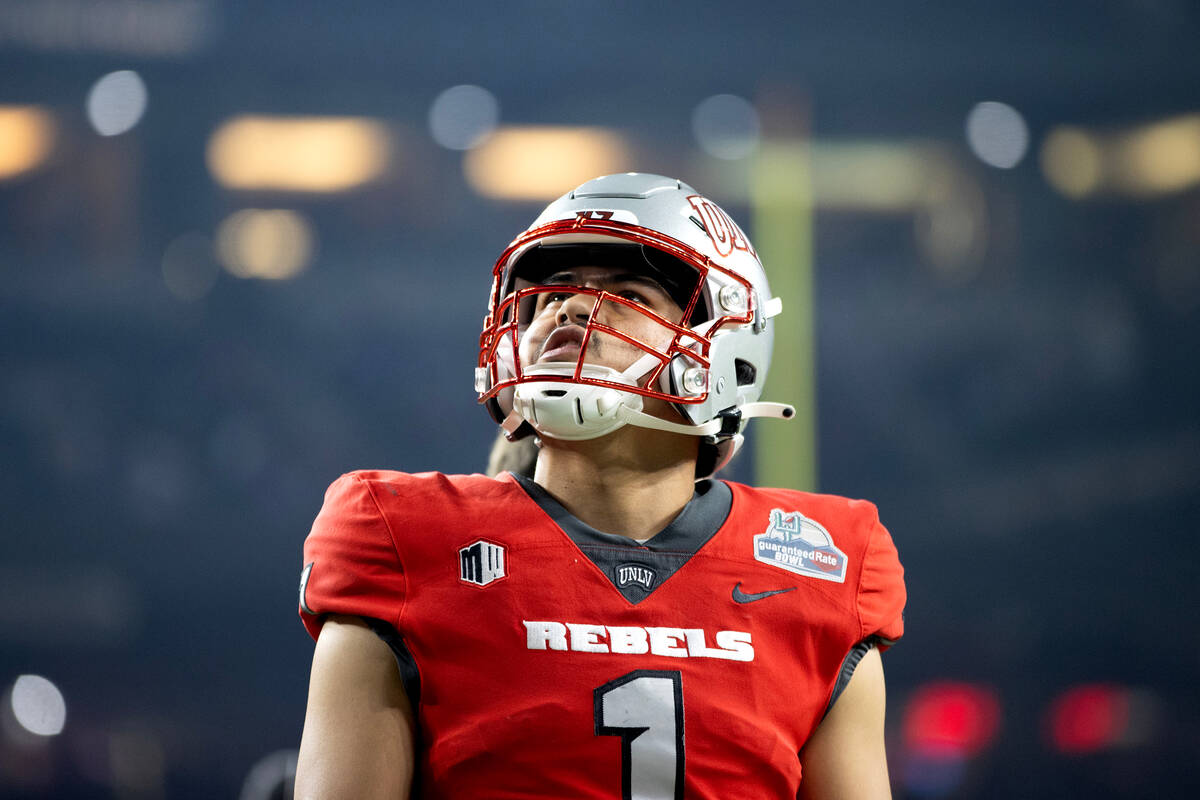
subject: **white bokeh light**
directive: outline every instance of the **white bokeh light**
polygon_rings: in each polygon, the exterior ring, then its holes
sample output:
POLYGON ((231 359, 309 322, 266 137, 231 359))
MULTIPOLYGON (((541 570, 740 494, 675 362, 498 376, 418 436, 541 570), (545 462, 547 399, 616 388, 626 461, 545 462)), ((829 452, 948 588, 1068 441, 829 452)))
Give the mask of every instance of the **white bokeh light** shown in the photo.
POLYGON ((448 149, 468 150, 482 143, 496 128, 499 118, 499 105, 495 95, 480 86, 466 84, 452 87, 440 93, 431 106, 429 113, 429 124, 431 135, 438 144, 448 149))
POLYGON ((747 157, 757 148, 760 140, 760 117, 753 105, 743 98, 729 94, 720 94, 709 97, 697 105, 692 114, 693 132, 698 143, 707 154, 723 160, 735 160, 747 157))
POLYGON ((966 134, 969 146, 979 159, 990 166, 1006 169, 1016 166, 1025 155, 1029 144, 1029 133, 1025 120, 1016 109, 1003 103, 988 101, 976 104, 968 114, 966 122, 966 134))
POLYGON ((88 119, 97 132, 104 136, 114 136, 130 130, 140 121, 147 107, 148 95, 146 87, 140 76, 135 71, 123 70, 104 75, 93 85, 87 97, 86 108, 88 119))
POLYGON ((64 729, 66 714, 66 704, 61 691, 49 680, 41 676, 25 674, 18 677, 11 688, 11 706, 15 720, 28 732, 41 736, 53 736, 59 734, 64 729))

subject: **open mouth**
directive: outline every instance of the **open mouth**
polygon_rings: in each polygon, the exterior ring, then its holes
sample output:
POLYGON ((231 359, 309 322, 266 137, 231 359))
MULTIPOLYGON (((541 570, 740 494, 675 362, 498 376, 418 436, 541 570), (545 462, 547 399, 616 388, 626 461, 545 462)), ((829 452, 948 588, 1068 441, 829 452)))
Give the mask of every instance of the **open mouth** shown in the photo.
POLYGON ((556 329, 550 334, 542 348, 538 361, 571 360, 576 358, 582 345, 584 337, 584 329, 577 325, 566 325, 556 329))

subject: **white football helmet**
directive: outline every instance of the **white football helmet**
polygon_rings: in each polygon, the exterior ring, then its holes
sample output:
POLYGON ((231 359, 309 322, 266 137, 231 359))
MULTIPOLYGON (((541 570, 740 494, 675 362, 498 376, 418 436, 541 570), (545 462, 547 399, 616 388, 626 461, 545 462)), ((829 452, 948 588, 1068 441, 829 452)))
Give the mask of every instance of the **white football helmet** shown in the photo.
POLYGON ((708 477, 727 462, 741 444, 746 421, 753 416, 792 417, 795 409, 783 404, 758 402, 769 367, 773 335, 771 318, 781 311, 781 302, 771 296, 765 272, 748 238, 722 209, 681 181, 656 175, 629 173, 594 178, 553 202, 502 254, 495 265, 492 292, 481 338, 475 385, 480 399, 513 440, 535 431, 541 436, 569 440, 597 438, 628 424, 704 437, 697 478, 708 477), (672 320, 605 288, 544 283, 553 273, 577 267, 616 267, 654 279, 682 310, 682 318, 672 320), (577 359, 551 361, 537 358, 538 344, 527 344, 522 361, 522 340, 536 311, 552 295, 556 298, 585 296, 591 308, 585 322, 560 320, 563 336, 579 349, 577 359), (652 321, 654 334, 637 337, 604 323, 632 310, 652 321), (636 354, 622 370, 589 362, 605 341, 636 354), (642 411, 644 396, 670 401, 683 419, 675 422, 642 411))

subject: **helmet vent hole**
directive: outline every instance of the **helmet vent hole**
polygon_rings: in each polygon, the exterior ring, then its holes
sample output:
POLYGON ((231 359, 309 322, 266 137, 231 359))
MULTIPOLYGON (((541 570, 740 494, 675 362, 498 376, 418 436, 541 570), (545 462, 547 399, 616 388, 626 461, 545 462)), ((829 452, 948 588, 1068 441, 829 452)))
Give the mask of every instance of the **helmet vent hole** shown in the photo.
POLYGON ((543 396, 550 397, 561 397, 566 395, 566 390, 558 389, 549 389, 542 392, 543 396))
POLYGON ((755 383, 757 372, 755 366, 743 359, 735 359, 735 368, 737 384, 739 386, 751 385, 755 383))

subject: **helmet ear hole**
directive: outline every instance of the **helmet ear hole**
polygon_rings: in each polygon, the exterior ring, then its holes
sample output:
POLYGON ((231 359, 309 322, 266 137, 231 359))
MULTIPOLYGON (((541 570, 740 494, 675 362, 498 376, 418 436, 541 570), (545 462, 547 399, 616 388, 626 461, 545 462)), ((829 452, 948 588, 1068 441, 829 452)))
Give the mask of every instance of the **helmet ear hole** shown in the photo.
POLYGON ((735 366, 736 382, 738 386, 754 385, 757 375, 757 370, 753 364, 743 359, 735 359, 735 366))

